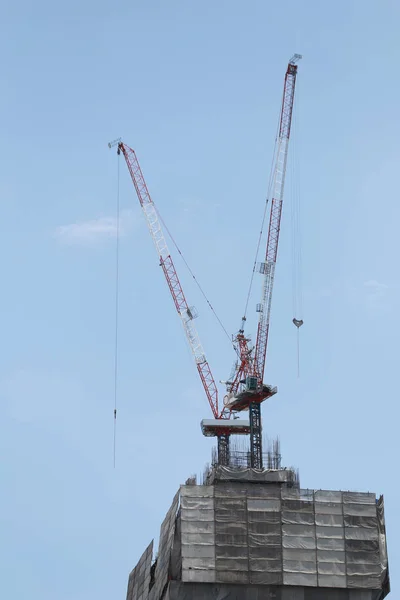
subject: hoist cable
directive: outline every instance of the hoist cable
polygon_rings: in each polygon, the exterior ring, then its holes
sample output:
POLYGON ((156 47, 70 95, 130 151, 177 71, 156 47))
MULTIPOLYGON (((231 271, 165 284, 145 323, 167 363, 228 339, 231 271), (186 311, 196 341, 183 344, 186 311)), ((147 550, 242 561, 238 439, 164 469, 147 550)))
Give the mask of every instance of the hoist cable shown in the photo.
POLYGON ((300 377, 300 328, 303 323, 302 273, 301 223, 301 217, 300 208, 301 204, 300 179, 299 174, 300 170, 298 165, 299 159, 298 144, 299 146, 298 131, 298 108, 299 102, 297 99, 293 115, 293 145, 291 167, 291 229, 292 237, 291 241, 292 267, 292 285, 293 321, 297 329, 297 376, 300 377))
POLYGON ((295 113, 295 127, 297 151, 296 150, 297 164, 297 174, 296 178, 297 186, 298 225, 297 231, 298 253, 298 280, 299 302, 299 309, 301 317, 299 318, 304 318, 303 311, 303 295, 302 272, 302 242, 301 219, 301 170, 299 167, 299 157, 302 153, 297 150, 301 142, 301 139, 298 132, 299 131, 298 122, 298 116, 300 113, 301 105, 298 93, 298 98, 295 113))
POLYGON ((173 244, 177 251, 181 257, 185 265, 205 300, 215 317, 220 326, 237 354, 239 354, 237 349, 233 343, 232 338, 223 324, 220 318, 217 314, 211 303, 199 282, 180 249, 162 217, 159 212, 157 207, 156 211, 161 222, 173 244))
POLYGON ((300 377, 300 330, 301 329, 297 328, 297 375, 299 379, 300 377))
POLYGON ((246 300, 245 309, 243 314, 243 318, 246 319, 252 288, 258 257, 260 247, 263 234, 264 227, 271 191, 273 180, 274 168, 276 155, 278 136, 279 129, 280 123, 280 117, 279 117, 276 131, 274 148, 271 166, 267 191, 267 196, 265 202, 264 211, 259 235, 256 250, 255 257, 246 300))
POLYGON ((118 373, 118 337, 119 315, 119 250, 120 216, 120 162, 118 156, 117 161, 117 187, 116 210, 116 235, 115 278, 115 336, 114 359, 114 428, 113 451, 113 457, 114 469, 116 464, 116 439, 117 417, 117 395, 118 373))

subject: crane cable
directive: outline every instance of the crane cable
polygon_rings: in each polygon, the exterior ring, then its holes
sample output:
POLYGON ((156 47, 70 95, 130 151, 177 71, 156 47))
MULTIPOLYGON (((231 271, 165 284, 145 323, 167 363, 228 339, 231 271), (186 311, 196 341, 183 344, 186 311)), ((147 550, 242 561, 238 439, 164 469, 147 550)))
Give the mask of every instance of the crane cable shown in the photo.
POLYGON ((237 354, 239 355, 239 352, 235 345, 233 344, 232 339, 212 305, 199 282, 180 249, 166 224, 159 212, 158 208, 154 205, 155 209, 160 220, 163 226, 177 251, 181 257, 185 265, 196 284, 220 326, 237 354))
POLYGON ((297 329, 297 374, 300 378, 300 328, 303 324, 302 270, 301 234, 300 203, 301 195, 300 180, 298 164, 299 160, 298 145, 298 108, 299 102, 297 98, 297 102, 294 109, 293 119, 294 127, 293 146, 291 166, 291 231, 292 235, 291 239, 292 263, 292 293, 293 315, 293 322, 297 329))
POLYGON ((280 114, 279 114, 276 132, 275 139, 273 154, 270 171, 266 198, 265 203, 263 216, 257 244, 253 267, 249 285, 248 292, 246 300, 245 309, 243 314, 242 323, 246 320, 249 302, 251 294, 253 284, 254 276, 256 269, 259 251, 263 234, 264 228, 271 192, 273 180, 273 175, 276 155, 277 147, 278 135, 280 123, 280 114))
POLYGON ((118 154, 117 156, 117 186, 116 209, 116 254, 115 261, 116 259, 115 270, 115 336, 114 359, 114 425, 113 448, 113 463, 115 469, 116 461, 116 444, 117 422, 117 394, 118 372, 118 336, 119 314, 119 250, 120 216, 120 162, 118 154))

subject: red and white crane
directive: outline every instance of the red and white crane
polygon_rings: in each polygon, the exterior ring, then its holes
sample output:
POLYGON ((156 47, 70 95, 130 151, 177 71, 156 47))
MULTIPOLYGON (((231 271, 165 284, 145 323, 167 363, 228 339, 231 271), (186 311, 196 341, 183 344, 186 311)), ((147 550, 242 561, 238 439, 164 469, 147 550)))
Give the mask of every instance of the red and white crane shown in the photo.
POLYGON ((203 435, 217 436, 219 464, 229 464, 229 439, 231 434, 250 434, 250 448, 251 464, 252 468, 262 468, 261 403, 276 393, 277 389, 263 382, 270 321, 272 295, 281 221, 284 188, 297 70, 296 62, 302 57, 296 54, 289 62, 285 76, 277 149, 273 174, 271 211, 265 257, 265 261, 260 264, 260 272, 264 275, 261 302, 257 306, 259 318, 255 348, 249 346, 249 338, 244 335, 244 318, 242 328, 235 337, 239 358, 232 381, 226 382, 227 390, 222 408, 219 404, 218 390, 193 321, 197 312, 188 304, 163 233, 161 221, 144 179, 135 151, 119 140, 110 143, 109 147, 117 145, 119 154, 123 154, 158 254, 159 260, 193 355, 195 363, 213 414, 213 419, 203 419, 202 424, 203 435), (249 419, 231 419, 231 415, 245 410, 249 410, 249 419))
MULTIPOLYGON (((226 407, 236 411, 249 410, 250 414, 250 442, 251 466, 255 468, 262 468, 261 412, 260 407, 262 402, 277 392, 277 388, 264 384, 263 380, 265 367, 270 321, 273 288, 280 231, 289 142, 290 138, 297 70, 297 62, 301 59, 301 55, 295 54, 288 64, 285 76, 275 159, 272 178, 272 196, 270 217, 264 262, 260 263, 259 270, 263 277, 261 301, 257 306, 259 316, 255 348, 249 348, 249 340, 244 333, 245 317, 242 322, 242 328, 236 336, 236 343, 239 350, 240 358, 233 380, 227 384, 228 393, 224 400, 226 407)), ((294 320, 296 326, 300 326, 303 322, 294 320)))
POLYGON ((121 141, 109 143, 109 147, 118 146, 118 154, 122 153, 127 165, 140 203, 147 221, 148 227, 156 248, 160 263, 177 311, 179 315, 200 377, 214 417, 207 435, 217 435, 219 445, 219 459, 222 464, 227 464, 229 459, 229 435, 233 433, 240 434, 249 434, 250 428, 248 420, 230 419, 231 411, 224 408, 220 409, 218 399, 218 390, 193 321, 197 316, 194 307, 189 306, 184 293, 162 229, 162 224, 155 205, 150 195, 142 172, 135 151, 121 141))

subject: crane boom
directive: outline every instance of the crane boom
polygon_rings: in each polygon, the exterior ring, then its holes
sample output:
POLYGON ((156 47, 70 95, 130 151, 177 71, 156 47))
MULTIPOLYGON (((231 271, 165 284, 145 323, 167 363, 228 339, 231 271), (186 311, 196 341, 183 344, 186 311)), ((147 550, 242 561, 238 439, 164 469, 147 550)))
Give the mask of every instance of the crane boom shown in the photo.
POLYGON ((259 318, 253 368, 260 385, 263 381, 267 349, 270 320, 272 297, 279 238, 286 171, 289 141, 291 128, 297 68, 296 62, 300 59, 300 55, 295 54, 289 62, 285 76, 278 140, 272 187, 272 199, 268 234, 265 258, 265 262, 261 264, 261 271, 264 275, 261 303, 258 307, 259 318))
POLYGON ((118 153, 122 152, 129 170, 137 195, 147 221, 150 233, 153 239, 168 286, 177 311, 181 319, 185 333, 195 360, 196 366, 215 419, 221 418, 218 406, 218 390, 193 321, 195 317, 193 310, 189 306, 186 299, 163 233, 160 219, 149 192, 135 152, 132 148, 119 141, 118 146, 118 153))
POLYGON ((265 256, 265 261, 260 264, 260 272, 264 275, 261 302, 256 306, 259 314, 256 343, 254 349, 249 346, 250 339, 244 335, 244 328, 246 317, 243 317, 242 326, 234 340, 239 352, 239 359, 236 365, 235 374, 227 384, 227 394, 224 398, 224 403, 227 408, 238 411, 248 410, 250 425, 250 455, 251 467, 259 469, 263 468, 261 406, 262 402, 276 393, 278 388, 264 383, 264 375, 270 320, 273 287, 280 229, 288 150, 292 117, 297 69, 296 63, 302 56, 295 54, 288 64, 285 75, 283 96, 281 108, 276 154, 274 158, 272 184, 272 198, 268 233, 265 256))

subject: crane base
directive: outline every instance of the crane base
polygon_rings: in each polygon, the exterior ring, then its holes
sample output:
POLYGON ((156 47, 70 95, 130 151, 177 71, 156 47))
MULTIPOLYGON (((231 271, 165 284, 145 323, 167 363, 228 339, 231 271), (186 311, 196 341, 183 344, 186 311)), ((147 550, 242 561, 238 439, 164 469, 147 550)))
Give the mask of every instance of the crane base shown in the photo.
POLYGON ((203 419, 201 422, 201 427, 203 435, 209 437, 214 437, 230 435, 245 435, 250 433, 250 424, 249 420, 245 419, 203 419))

